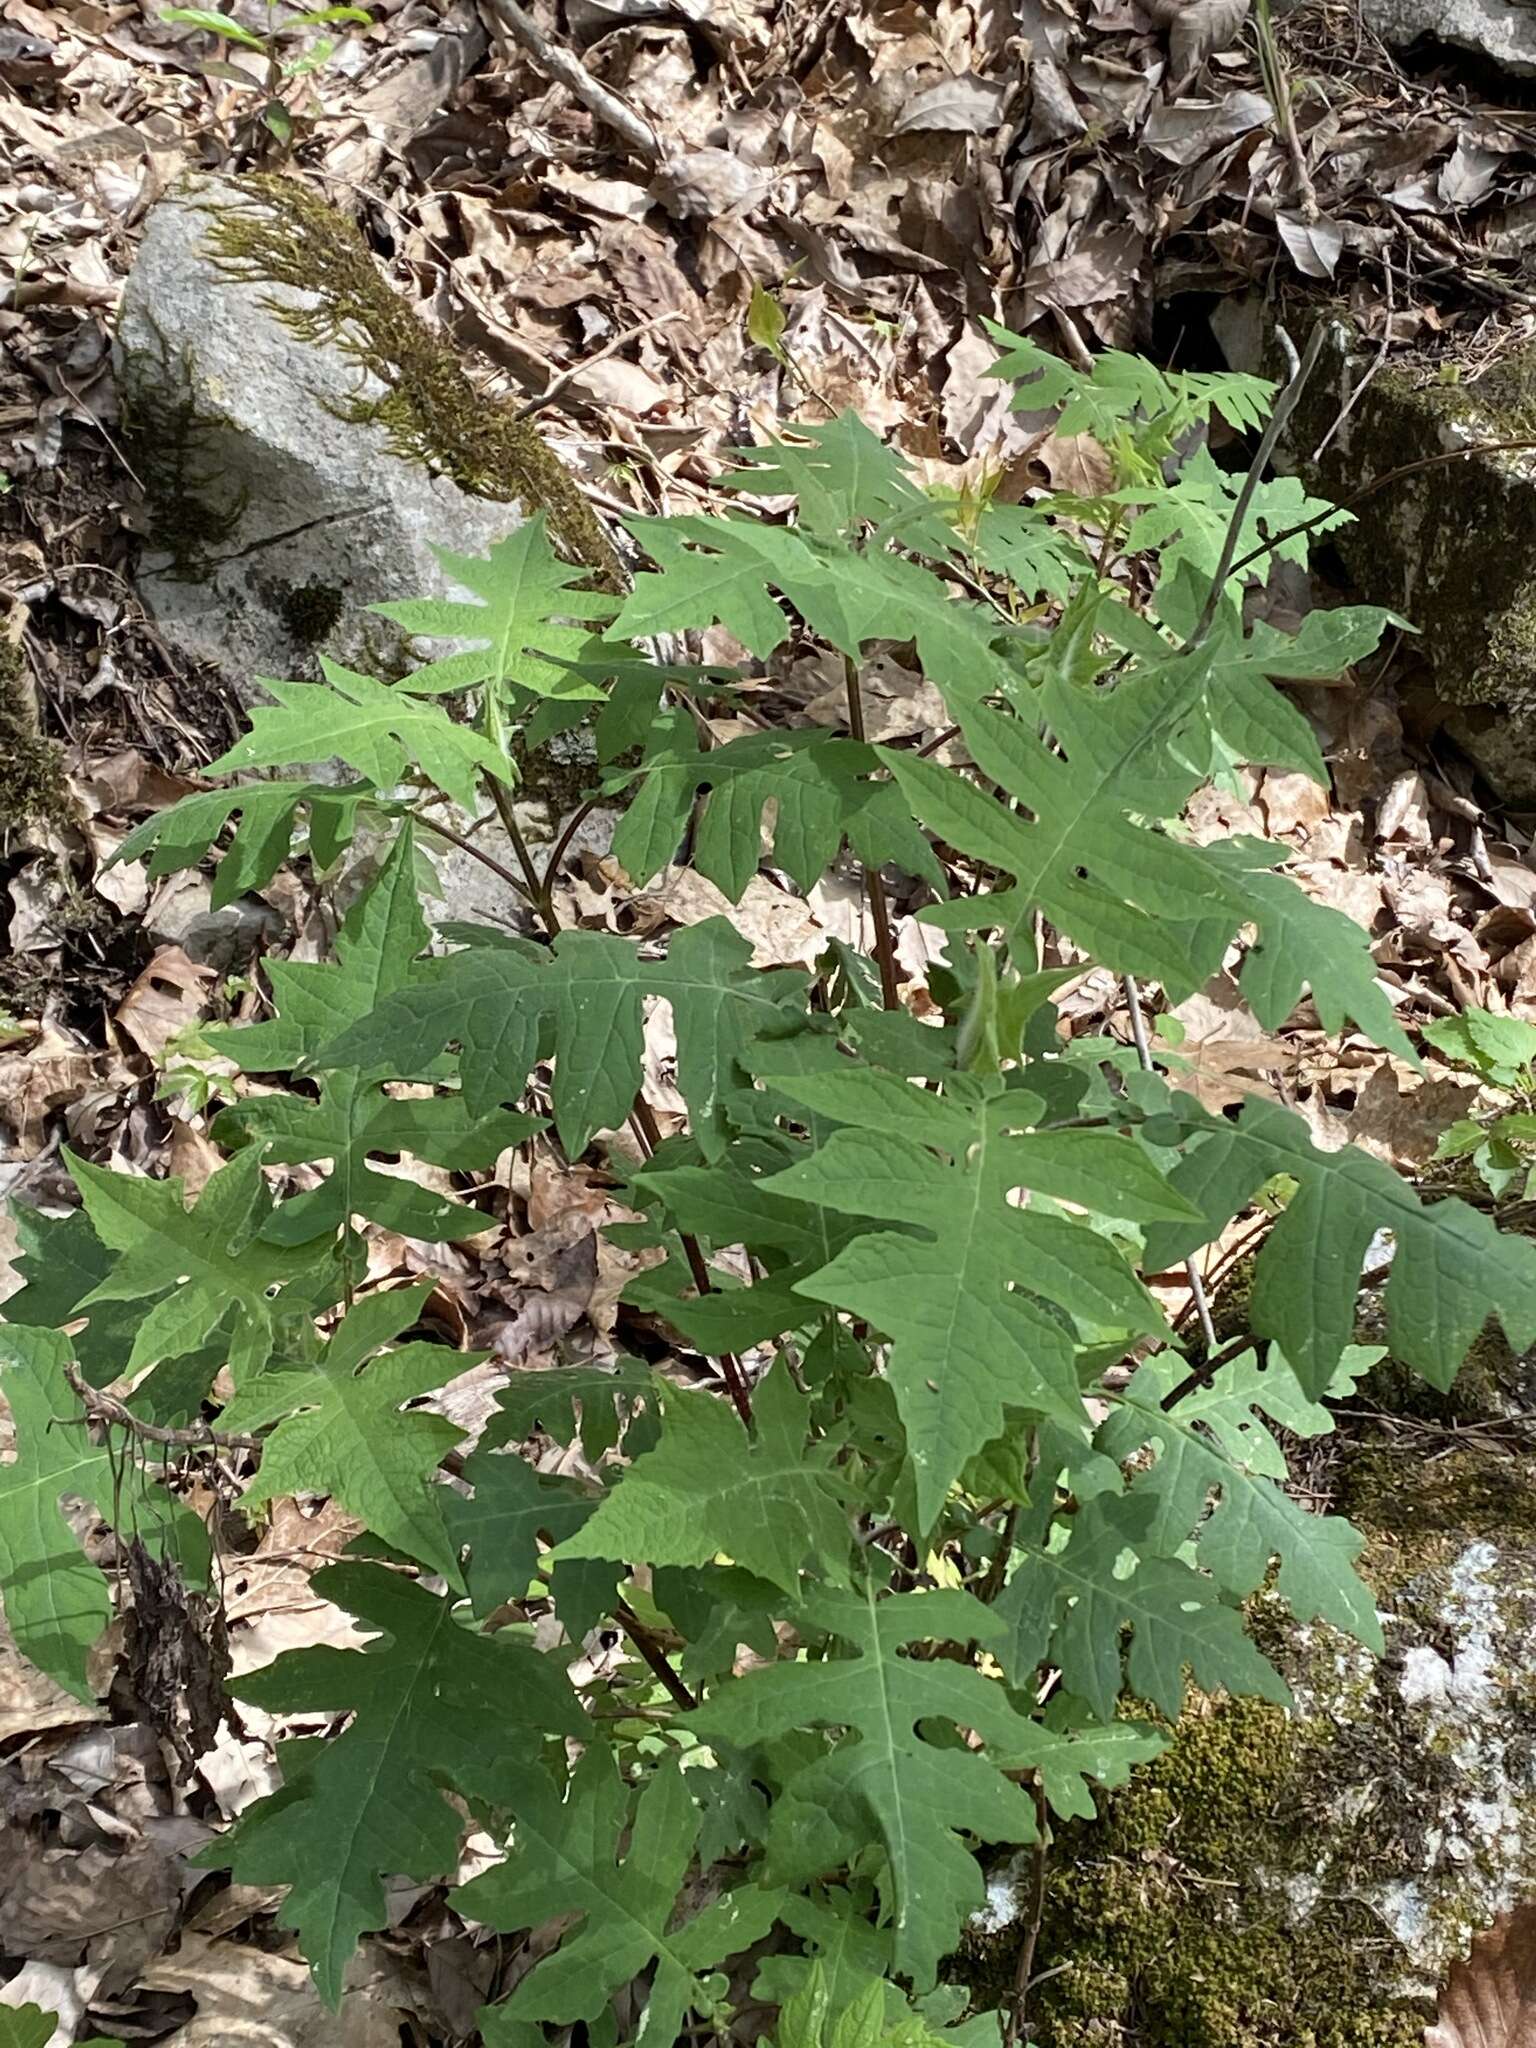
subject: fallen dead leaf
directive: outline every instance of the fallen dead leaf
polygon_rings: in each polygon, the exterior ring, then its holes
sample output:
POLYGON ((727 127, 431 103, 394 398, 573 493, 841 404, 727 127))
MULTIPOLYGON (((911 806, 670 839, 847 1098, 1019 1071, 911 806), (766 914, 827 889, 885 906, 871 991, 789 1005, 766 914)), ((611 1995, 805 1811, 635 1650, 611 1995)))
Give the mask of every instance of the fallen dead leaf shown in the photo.
POLYGON ((148 1058, 155 1059, 162 1055, 170 1041, 199 1018, 215 976, 211 969, 193 962, 179 945, 162 946, 125 995, 112 1020, 148 1058))
POLYGON ((1171 1053, 1170 1082, 1216 1113, 1252 1094, 1279 1100, 1273 1081, 1265 1077, 1293 1073, 1299 1060, 1296 1047, 1265 1032, 1243 1000, 1235 983, 1223 974, 1170 1012, 1184 1028, 1184 1036, 1171 1053))
POLYGON ((1536 1905, 1526 1904, 1505 1915, 1473 1941, 1470 1956, 1453 1963, 1440 1995, 1437 2022, 1425 2033, 1425 2048, 1536 2048, 1536 1905))
POLYGON ((78 1099, 91 1079, 96 1065, 93 1057, 47 1025, 40 1027, 35 1041, 28 1049, 0 1054, 0 1120, 9 1124, 14 1134, 13 1153, 23 1159, 37 1158, 47 1143, 46 1120, 51 1112, 78 1099))
POLYGON ((184 1938, 176 1955, 153 1963, 140 1979, 146 1989, 189 1992, 197 2003, 197 2016, 166 2039, 165 2048, 287 2048, 398 2048, 407 2014, 377 1993, 389 1982, 374 1961, 374 1946, 367 1944, 349 1970, 339 2016, 323 2005, 302 1959, 273 1955, 249 1946, 192 1934, 184 1938))
POLYGON ((1340 1112, 1329 1107, 1321 1095, 1312 1095, 1300 1106, 1317 1142, 1330 1151, 1352 1144, 1410 1176, 1421 1170, 1433 1156, 1441 1133, 1476 1107, 1480 1091, 1477 1084, 1445 1078, 1424 1081, 1388 1058, 1366 1077, 1349 1112, 1340 1112))

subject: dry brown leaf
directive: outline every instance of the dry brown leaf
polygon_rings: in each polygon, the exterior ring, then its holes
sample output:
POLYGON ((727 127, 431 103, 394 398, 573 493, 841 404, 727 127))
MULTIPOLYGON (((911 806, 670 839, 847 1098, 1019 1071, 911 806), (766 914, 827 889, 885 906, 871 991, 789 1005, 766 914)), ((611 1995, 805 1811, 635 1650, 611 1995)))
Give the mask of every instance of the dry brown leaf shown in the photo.
POLYGON ((925 131, 942 131, 978 135, 989 133, 999 127, 1009 95, 1006 85, 968 72, 914 92, 897 118, 893 132, 899 135, 925 131))
POLYGON ((23 1160, 38 1157, 46 1143, 46 1119, 53 1110, 77 1100, 91 1079, 95 1064, 93 1056, 71 1044, 50 1026, 42 1026, 29 1049, 0 1054, 0 1121, 10 1126, 14 1134, 13 1152, 23 1160))
POLYGON ((1326 281, 1333 277, 1344 248, 1344 235, 1340 225, 1328 219, 1309 220, 1300 215, 1277 211, 1275 218, 1280 237, 1297 268, 1303 276, 1326 281))
POLYGON ((1312 1096, 1300 1106, 1316 1140, 1329 1151, 1351 1143, 1404 1173, 1414 1175, 1433 1158, 1440 1134, 1459 1118, 1469 1115, 1476 1105, 1480 1092, 1477 1084, 1448 1079, 1421 1081, 1410 1071, 1385 1057, 1360 1086, 1353 1108, 1345 1113, 1330 1108, 1320 1093, 1312 1096))
POLYGON ((1316 825, 1329 815, 1333 807, 1331 792, 1310 777, 1299 773, 1270 770, 1264 776, 1260 797, 1272 835, 1278 837, 1316 825))
POLYGON ((1052 489, 1089 497, 1109 491, 1115 486, 1112 459, 1092 435, 1082 433, 1072 435, 1050 434, 1035 451, 1032 459, 1042 467, 1052 489))
POLYGON ((1228 49, 1238 38, 1249 11, 1249 0, 1142 0, 1147 12, 1169 31, 1170 70, 1177 82, 1187 80, 1208 57, 1228 49))
POLYGON ((1440 1995, 1437 2023, 1425 2033, 1425 2048, 1536 2048, 1536 1905, 1526 1904, 1504 1915, 1473 1942, 1469 1958, 1454 1961, 1440 1995))
POLYGON ((317 1994, 304 1961, 270 1954, 249 1945, 188 1934, 174 1956, 161 1959, 146 1970, 141 1980, 147 1989, 190 1993, 197 2005, 196 2017, 167 2038, 163 2048, 398 2048, 407 2014, 373 1988, 380 1978, 372 1943, 365 1946, 349 1969, 339 2015, 328 2010, 317 1994))
POLYGON ((1174 1086, 1195 1096, 1204 1106, 1218 1113, 1252 1093, 1278 1100, 1276 1088, 1264 1076, 1293 1073, 1299 1060, 1296 1048, 1267 1034, 1247 1007, 1231 977, 1222 974, 1170 1012, 1184 1028, 1184 1037, 1172 1050, 1169 1078, 1174 1086))
POLYGON ((1409 846, 1427 850, 1433 842, 1428 791, 1423 776, 1410 772, 1397 777, 1382 800, 1377 817, 1377 837, 1382 840, 1394 840, 1409 846))
POLYGON ((212 970, 191 960, 179 945, 162 946, 128 991, 115 1014, 114 1022, 148 1058, 158 1058, 174 1037, 199 1018, 215 977, 212 970))

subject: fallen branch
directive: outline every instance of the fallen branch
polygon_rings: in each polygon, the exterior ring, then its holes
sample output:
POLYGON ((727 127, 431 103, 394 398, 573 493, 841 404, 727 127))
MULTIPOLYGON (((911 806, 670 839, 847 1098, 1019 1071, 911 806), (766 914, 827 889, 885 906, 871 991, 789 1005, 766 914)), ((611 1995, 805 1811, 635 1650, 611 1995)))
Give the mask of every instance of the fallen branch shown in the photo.
POLYGON ((122 1428, 143 1440, 163 1447, 235 1449, 257 1451, 262 1447, 260 1439, 251 1435, 218 1431, 206 1424, 189 1427, 171 1427, 153 1424, 136 1415, 119 1399, 93 1387, 85 1380, 77 1364, 70 1360, 63 1368, 65 1379, 86 1410, 86 1418, 122 1428))
POLYGON ((517 0, 488 0, 494 14, 541 72, 565 86, 591 113, 621 137, 635 155, 653 165, 660 165, 666 153, 654 130, 629 105, 594 78, 576 56, 552 43, 517 0))

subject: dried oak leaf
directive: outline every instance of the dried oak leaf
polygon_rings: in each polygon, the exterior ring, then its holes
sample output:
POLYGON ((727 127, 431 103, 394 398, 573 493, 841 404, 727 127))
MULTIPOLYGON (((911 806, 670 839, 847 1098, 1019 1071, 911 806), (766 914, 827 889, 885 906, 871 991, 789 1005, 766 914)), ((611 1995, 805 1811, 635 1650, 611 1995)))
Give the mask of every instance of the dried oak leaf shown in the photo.
POLYGON ((1425 2048, 1536 2048, 1536 1904, 1525 1904, 1504 1915, 1473 1942, 1470 1957, 1453 1963, 1440 1996, 1437 2023, 1425 2032, 1425 2048))
POLYGON ((1143 10, 1168 31, 1171 79, 1181 82, 1190 78, 1207 58, 1228 48, 1237 40, 1249 11, 1249 0, 1142 0, 1143 10))

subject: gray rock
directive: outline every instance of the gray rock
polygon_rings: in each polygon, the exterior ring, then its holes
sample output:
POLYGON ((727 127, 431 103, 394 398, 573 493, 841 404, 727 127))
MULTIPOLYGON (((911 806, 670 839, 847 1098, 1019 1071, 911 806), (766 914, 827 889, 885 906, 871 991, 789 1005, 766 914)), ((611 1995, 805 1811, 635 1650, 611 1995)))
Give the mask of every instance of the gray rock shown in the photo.
POLYGON ((205 250, 206 206, 240 203, 240 187, 231 180, 187 180, 151 211, 124 295, 116 339, 116 367, 129 412, 175 450, 174 466, 159 449, 150 468, 161 485, 149 511, 158 531, 176 528, 177 550, 149 554, 138 584, 163 635, 187 657, 216 664, 245 703, 260 698, 259 677, 312 677, 319 648, 365 670, 388 668, 399 653, 398 635, 363 609, 380 599, 444 594, 450 587, 428 546, 432 541, 463 553, 481 553, 520 522, 518 508, 476 497, 392 454, 384 428, 339 418, 338 407, 379 390, 343 353, 299 342, 270 307, 312 304, 310 296, 282 287, 231 282, 217 270, 205 250))
MULTIPOLYGON (((1320 496, 1342 504, 1390 472, 1428 462, 1361 499, 1352 522, 1330 535, 1362 599, 1392 608, 1412 622, 1437 697, 1451 708, 1446 727, 1503 799, 1524 804, 1536 800, 1536 448, 1509 447, 1460 457, 1455 451, 1482 444, 1536 441, 1536 344, 1514 350, 1473 382, 1442 381, 1433 368, 1378 361, 1379 349, 1337 321, 1290 425, 1279 459, 1320 496)), ((1257 297, 1225 302, 1212 326, 1232 367, 1284 377, 1271 326, 1257 297)))
POLYGON ((1521 0, 1361 0, 1364 23, 1392 49, 1406 49, 1423 38, 1473 52, 1515 74, 1536 74, 1536 14, 1521 0))

